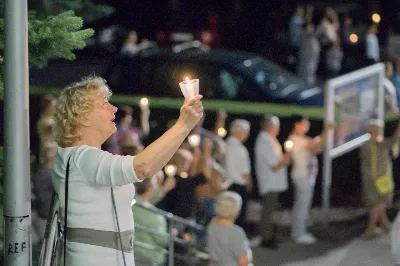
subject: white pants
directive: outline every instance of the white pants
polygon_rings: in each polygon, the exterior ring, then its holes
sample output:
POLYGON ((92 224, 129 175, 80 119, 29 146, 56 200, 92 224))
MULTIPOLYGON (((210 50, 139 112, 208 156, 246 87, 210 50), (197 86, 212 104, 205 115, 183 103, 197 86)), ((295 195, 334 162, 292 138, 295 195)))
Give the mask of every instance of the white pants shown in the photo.
POLYGON ((312 201, 314 192, 315 181, 315 177, 309 177, 305 178, 293 178, 294 190, 294 203, 292 209, 292 225, 291 236, 293 239, 297 239, 306 233, 307 221, 309 217, 309 213, 312 205, 312 201))

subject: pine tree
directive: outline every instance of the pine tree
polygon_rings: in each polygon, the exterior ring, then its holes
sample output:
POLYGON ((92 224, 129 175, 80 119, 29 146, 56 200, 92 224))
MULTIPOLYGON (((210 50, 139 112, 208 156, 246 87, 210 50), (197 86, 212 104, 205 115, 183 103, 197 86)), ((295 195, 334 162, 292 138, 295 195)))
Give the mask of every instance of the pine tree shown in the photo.
MULTIPOLYGON (((93 35, 94 31, 91 29, 82 29, 83 22, 82 18, 75 16, 74 11, 67 11, 55 16, 49 16, 42 20, 37 19, 35 12, 30 12, 28 20, 28 41, 29 63, 31 67, 45 67, 50 59, 61 58, 69 60, 75 59, 75 55, 72 50, 82 49, 86 46, 85 39, 93 35)), ((0 69, 3 69, 4 41, 5 43, 4 26, 4 19, 0 19, 0 69)), ((4 86, 2 73, 0 73, 0 99, 2 99, 4 86)))

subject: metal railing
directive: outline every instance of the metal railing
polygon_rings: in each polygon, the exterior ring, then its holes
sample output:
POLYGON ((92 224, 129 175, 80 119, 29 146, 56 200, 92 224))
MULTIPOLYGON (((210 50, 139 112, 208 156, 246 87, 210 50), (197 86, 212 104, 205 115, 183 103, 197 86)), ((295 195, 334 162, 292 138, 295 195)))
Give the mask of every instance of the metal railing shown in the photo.
POLYGON ((179 224, 196 230, 197 231, 202 232, 206 229, 202 226, 193 221, 189 220, 176 216, 171 213, 164 211, 154 206, 149 206, 134 200, 132 204, 149 211, 164 216, 169 222, 169 233, 162 233, 141 225, 135 223, 135 229, 143 231, 157 236, 164 237, 168 238, 168 249, 161 249, 152 245, 138 241, 135 241, 135 245, 145 249, 154 250, 162 253, 166 255, 168 254, 168 266, 174 266, 174 258, 185 259, 185 257, 177 254, 175 254, 175 243, 183 245, 189 245, 190 241, 177 237, 178 233, 177 226, 175 226, 179 224))

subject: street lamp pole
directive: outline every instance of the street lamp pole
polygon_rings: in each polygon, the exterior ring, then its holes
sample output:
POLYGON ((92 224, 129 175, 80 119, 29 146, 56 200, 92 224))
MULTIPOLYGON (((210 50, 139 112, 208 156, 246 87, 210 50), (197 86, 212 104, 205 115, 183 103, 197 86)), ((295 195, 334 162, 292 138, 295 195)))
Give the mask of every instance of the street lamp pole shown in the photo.
POLYGON ((29 157, 30 157, 29 140, 29 103, 28 74, 29 70, 28 63, 28 34, 27 11, 27 0, 5 0, 5 34, 4 79, 5 83, 4 100, 4 122, 5 136, 4 140, 5 148, 4 197, 4 255, 5 265, 10 266, 31 266, 31 226, 30 172, 29 157))

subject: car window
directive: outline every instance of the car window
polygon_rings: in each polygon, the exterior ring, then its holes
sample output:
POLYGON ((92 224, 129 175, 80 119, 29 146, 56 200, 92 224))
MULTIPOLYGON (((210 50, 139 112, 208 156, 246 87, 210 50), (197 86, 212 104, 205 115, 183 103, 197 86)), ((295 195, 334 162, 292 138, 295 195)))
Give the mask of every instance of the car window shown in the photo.
POLYGON ((219 82, 220 86, 219 91, 221 95, 221 98, 226 99, 234 99, 237 97, 240 86, 243 81, 239 78, 241 77, 236 76, 224 69, 220 69, 222 70, 219 73, 219 82))
POLYGON ((227 100, 252 101, 266 100, 261 89, 251 82, 241 73, 232 69, 209 64, 210 63, 203 63, 198 65, 198 69, 199 77, 201 77, 200 84, 203 93, 207 98, 211 98, 227 100))
POLYGON ((246 69, 252 80, 258 84, 262 89, 268 92, 269 91, 283 90, 285 88, 290 85, 295 84, 302 88, 306 88, 306 87, 303 81, 292 73, 285 69, 269 61, 263 60, 260 57, 258 60, 254 60, 255 62, 248 67, 246 69))
POLYGON ((219 94, 220 98, 228 100, 251 101, 263 101, 268 100, 259 86, 258 86, 239 71, 234 70, 225 68, 221 68, 219 72, 219 94))

